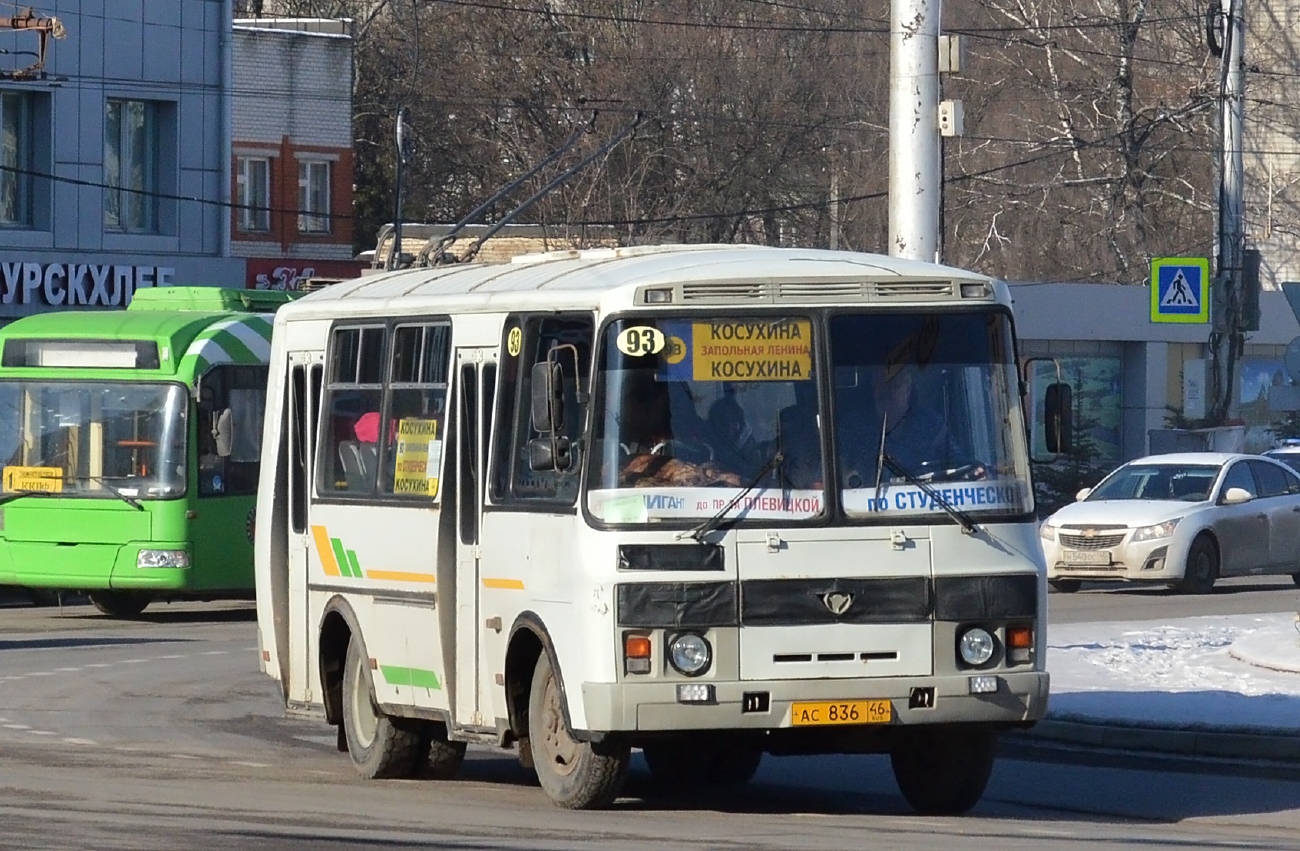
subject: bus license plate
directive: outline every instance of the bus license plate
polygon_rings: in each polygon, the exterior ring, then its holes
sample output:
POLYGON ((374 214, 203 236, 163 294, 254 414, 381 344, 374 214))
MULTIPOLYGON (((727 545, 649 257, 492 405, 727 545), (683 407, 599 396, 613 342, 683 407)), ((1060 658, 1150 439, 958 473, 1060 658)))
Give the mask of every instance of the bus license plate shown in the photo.
POLYGON ((889 723, 892 719, 892 703, 888 700, 851 700, 840 701, 796 702, 792 704, 792 726, 810 726, 889 723))
POLYGON ((1079 551, 1071 550, 1064 552, 1062 560, 1068 564, 1091 565, 1109 565, 1111 561, 1111 553, 1107 551, 1079 551))

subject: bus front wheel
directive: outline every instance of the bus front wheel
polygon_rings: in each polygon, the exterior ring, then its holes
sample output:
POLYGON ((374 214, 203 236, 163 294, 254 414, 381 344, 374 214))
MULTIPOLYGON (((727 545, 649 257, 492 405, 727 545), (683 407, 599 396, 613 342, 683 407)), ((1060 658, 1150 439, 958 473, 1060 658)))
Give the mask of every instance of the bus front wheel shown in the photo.
POLYGON ((343 725, 348 752, 357 771, 367 779, 411 777, 417 770, 419 761, 427 751, 429 739, 424 737, 418 723, 385 715, 376 705, 365 659, 359 641, 353 640, 348 644, 343 683, 343 725))
POLYGON ((914 810, 923 815, 955 815, 965 812, 975 805, 983 794, 992 770, 995 755, 996 735, 991 729, 973 725, 955 725, 947 727, 915 727, 891 750, 891 763, 897 783, 904 797, 914 810))
POLYGON ((128 618, 141 614, 151 601, 151 594, 140 592, 102 590, 89 592, 88 597, 92 604, 102 613, 111 617, 128 618))
POLYGON ((547 653, 543 651, 535 667, 530 689, 528 709, 529 748, 540 785, 556 805, 568 809, 598 809, 612 804, 623 787, 630 757, 630 746, 614 742, 583 742, 576 739, 566 720, 559 681, 554 672, 547 653))

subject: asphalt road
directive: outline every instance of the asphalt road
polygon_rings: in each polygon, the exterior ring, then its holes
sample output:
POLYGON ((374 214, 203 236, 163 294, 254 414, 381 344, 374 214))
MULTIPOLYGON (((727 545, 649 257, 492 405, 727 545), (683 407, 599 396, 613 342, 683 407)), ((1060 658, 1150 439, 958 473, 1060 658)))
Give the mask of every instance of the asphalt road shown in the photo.
POLYGON ((1260 577, 1220 579, 1209 595, 1183 595, 1161 586, 1108 583, 1085 583, 1081 591, 1071 594, 1049 593, 1049 623, 1074 623, 1104 621, 1139 621, 1173 619, 1205 615, 1231 615, 1265 613, 1294 612, 1300 609, 1300 590, 1289 576, 1264 576, 1260 577))
MULTIPOLYGON (((893 784, 887 761, 879 757, 769 758, 745 794, 675 798, 656 788, 638 761, 625 796, 611 812, 573 813, 555 809, 511 755, 473 748, 459 780, 362 781, 322 721, 284 717, 274 684, 257 671, 251 606, 185 605, 153 606, 139 622, 110 621, 86 606, 0 609, 0 849, 300 849, 381 847, 387 849, 839 849, 871 847, 990 851, 1049 848, 1300 848, 1300 771, 1243 763, 1208 763, 1058 750, 1048 753, 1009 753, 999 764, 984 800, 965 818, 919 818, 910 814, 893 784)), ((1109 603, 1093 603, 1094 592, 1071 597, 1070 605, 1135 606, 1124 593, 1109 603)), ((1268 597, 1263 590, 1223 595, 1268 597)))

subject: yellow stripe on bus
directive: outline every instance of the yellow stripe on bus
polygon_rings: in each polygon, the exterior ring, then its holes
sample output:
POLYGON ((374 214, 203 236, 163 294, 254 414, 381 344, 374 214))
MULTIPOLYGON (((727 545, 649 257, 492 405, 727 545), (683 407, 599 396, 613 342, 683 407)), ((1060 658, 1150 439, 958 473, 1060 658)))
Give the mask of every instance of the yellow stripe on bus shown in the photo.
POLYGON ((483 578, 482 583, 485 588, 498 589, 524 590, 525 586, 523 581, 518 579, 498 578, 483 578))
POLYGON ((412 572, 385 570, 366 570, 365 574, 367 579, 428 583, 436 583, 436 577, 432 574, 412 572))
POLYGON ((340 576, 341 572, 334 555, 327 531, 324 526, 311 526, 312 536, 325 574, 331 576, 340 576))

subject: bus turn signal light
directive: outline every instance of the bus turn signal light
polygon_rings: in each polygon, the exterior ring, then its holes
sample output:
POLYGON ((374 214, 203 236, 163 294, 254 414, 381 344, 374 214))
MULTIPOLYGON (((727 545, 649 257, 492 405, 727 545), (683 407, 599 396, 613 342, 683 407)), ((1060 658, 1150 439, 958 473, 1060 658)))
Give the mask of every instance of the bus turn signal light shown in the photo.
POLYGON ((1033 638, 1032 628, 1027 626, 1009 626, 1006 631, 1006 643, 1010 663, 1025 663, 1030 661, 1032 652, 1033 638))
POLYGON ((649 636, 629 634, 625 636, 625 669, 628 674, 648 674, 651 669, 652 644, 649 636))

